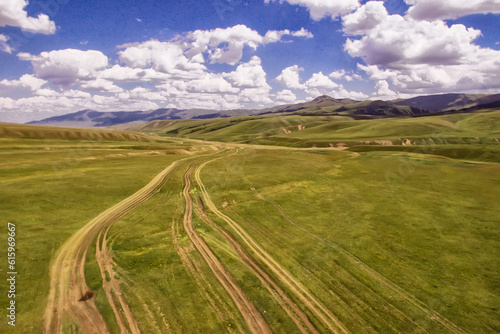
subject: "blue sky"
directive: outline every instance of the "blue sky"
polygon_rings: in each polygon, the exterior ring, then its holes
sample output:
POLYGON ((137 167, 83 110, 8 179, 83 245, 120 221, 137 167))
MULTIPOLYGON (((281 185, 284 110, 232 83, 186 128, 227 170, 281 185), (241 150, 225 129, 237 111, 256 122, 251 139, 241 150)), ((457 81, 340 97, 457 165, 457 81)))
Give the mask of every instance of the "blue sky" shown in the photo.
POLYGON ((375 1, 341 0, 271 0, 159 1, 29 0, 3 0, 0 6, 0 121, 22 122, 76 111, 88 108, 101 111, 154 109, 162 107, 215 109, 256 108, 300 102, 324 94, 337 98, 370 99, 393 99, 418 95, 454 92, 481 93, 500 93, 500 0, 441 0, 397 0, 375 1))

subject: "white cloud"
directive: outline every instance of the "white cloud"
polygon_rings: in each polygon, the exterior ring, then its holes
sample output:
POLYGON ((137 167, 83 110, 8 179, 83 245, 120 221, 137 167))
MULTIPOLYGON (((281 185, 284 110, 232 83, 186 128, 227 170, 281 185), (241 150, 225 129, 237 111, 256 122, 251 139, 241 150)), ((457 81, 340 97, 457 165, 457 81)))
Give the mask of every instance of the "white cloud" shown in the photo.
POLYGON ((7 97, 0 97, 0 111, 7 110, 11 110, 15 108, 16 101, 14 99, 7 97))
POLYGON ((161 42, 157 40, 151 40, 141 43, 136 43, 124 45, 125 50, 118 52, 120 60, 130 67, 143 69, 152 67, 151 68, 157 71, 167 73, 175 77, 184 78, 195 78, 207 68, 198 62, 188 59, 179 45, 169 42, 161 42))
POLYGON ((123 91, 124 90, 120 87, 114 85, 112 81, 106 80, 101 78, 97 78, 97 79, 89 81, 85 83, 80 86, 83 90, 84 89, 102 92, 118 93, 123 91))
POLYGON ((331 73, 329 75, 330 78, 338 80, 342 78, 346 75, 346 71, 343 69, 335 71, 334 71, 331 73))
POLYGON ((36 91, 35 94, 39 96, 50 97, 56 97, 61 95, 60 93, 52 89, 48 88, 43 88, 36 91))
POLYGON ((459 0, 404 0, 407 4, 412 5, 408 11, 408 16, 414 19, 419 20, 453 19, 473 14, 500 13, 500 0, 469 0, 465 1, 459 0))
POLYGON ((81 91, 79 90, 75 90, 71 89, 63 92, 62 95, 69 98, 75 98, 86 99, 90 99, 92 95, 90 93, 81 91))
POLYGON ((285 36, 289 35, 294 37, 298 37, 313 38, 314 36, 312 33, 307 30, 303 28, 299 29, 301 30, 295 31, 291 31, 287 29, 279 31, 271 30, 267 32, 263 38, 263 39, 262 43, 265 44, 277 42, 281 40, 283 36, 285 36))
MULTIPOLYGON (((311 18, 315 20, 320 20, 325 17, 330 17, 334 19, 340 15, 343 15, 351 12, 360 6, 359 0, 281 0, 287 2, 292 5, 297 5, 305 7, 309 10, 311 18)), ((276 0, 265 0, 265 3, 268 3, 276 0)))
POLYGON ((116 96, 124 101, 130 100, 134 101, 166 101, 167 99, 164 94, 160 92, 156 92, 146 88, 142 87, 137 87, 127 92, 122 92, 116 96))
POLYGON ((385 80, 380 80, 376 83, 375 88, 376 92, 374 95, 376 98, 384 100, 390 100, 394 99, 398 97, 398 94, 390 89, 389 87, 389 83, 385 80))
POLYGON ((185 37, 182 45, 185 50, 186 54, 190 59, 206 52, 211 63, 226 63, 232 65, 236 64, 242 59, 244 47, 250 47, 253 51, 257 49, 259 45, 277 42, 280 41, 283 36, 290 35, 294 37, 298 37, 313 38, 312 34, 303 28, 299 31, 291 32, 289 30, 275 31, 268 31, 264 36, 242 24, 226 28, 218 28, 211 30, 198 30, 188 33, 185 37))
POLYGON ((270 98, 269 93, 270 88, 261 87, 259 88, 247 88, 242 90, 238 96, 241 103, 256 103, 262 106, 274 103, 270 98))
POLYGON ((190 108, 209 109, 217 110, 224 109, 238 109, 242 107, 237 96, 233 95, 224 95, 204 93, 200 93, 196 94, 187 94, 180 96, 175 99, 173 104, 177 106, 177 108, 186 109, 190 108))
POLYGON ((353 91, 349 91, 347 90, 342 86, 339 87, 339 88, 335 90, 328 94, 329 95, 334 98, 340 99, 349 98, 355 100, 365 100, 369 98, 369 96, 362 92, 353 91))
POLYGON ((277 76, 275 80, 287 88, 292 89, 304 89, 305 87, 304 85, 300 83, 300 71, 303 71, 303 68, 301 68, 297 65, 293 65, 282 70, 281 75, 277 76))
POLYGON ((279 91, 276 95, 276 99, 278 102, 289 103, 295 103, 293 102, 297 101, 297 97, 292 91, 288 90, 281 90, 283 91, 279 91))
POLYGON ((65 86, 69 86, 80 80, 91 80, 96 76, 96 72, 107 67, 108 63, 108 59, 102 52, 93 50, 85 51, 71 49, 59 50, 44 52, 37 56, 26 53, 19 53, 18 56, 21 60, 29 60, 34 68, 35 74, 38 78, 46 80, 54 84, 65 86))
POLYGON ((54 22, 50 20, 46 14, 40 14, 37 18, 29 17, 25 9, 24 9, 28 4, 28 0, 2 0, 0 3, 0 27, 10 26, 15 27, 19 27, 23 30, 35 33, 47 34, 51 34, 55 33, 56 27, 54 22))
POLYGON ((0 34, 0 50, 1 52, 12 53, 13 50, 8 44, 9 37, 3 34, 0 34))
POLYGON ((241 90, 235 87, 234 87, 222 77, 219 75, 210 73, 206 73, 202 78, 195 80, 189 81, 187 84, 187 91, 198 93, 198 92, 221 93, 237 93, 241 90))
POLYGON ((5 79, 1 81, 0 82, 0 86, 11 87, 15 87, 28 88, 32 90, 33 91, 40 89, 43 85, 47 83, 47 81, 34 77, 36 76, 25 74, 18 80, 12 80, 10 81, 5 79))
POLYGON ((147 74, 144 70, 140 68, 123 67, 119 65, 115 65, 100 72, 99 73, 99 77, 105 79, 113 81, 139 81, 147 74))
POLYGON ((286 30, 276 31, 277 30, 267 31, 263 39, 263 42, 264 44, 276 42, 281 40, 282 36, 286 35, 290 35, 290 32, 287 28, 286 30))
POLYGON ((444 21, 416 21, 411 18, 398 15, 389 15, 382 2, 370 1, 353 13, 344 17, 344 31, 353 36, 362 35, 357 39, 348 39, 344 47, 351 56, 362 58, 368 66, 359 65, 374 80, 383 80, 390 79, 398 91, 405 93, 429 93, 488 89, 500 86, 500 74, 490 69, 499 67, 500 52, 486 48, 482 48, 473 43, 481 31, 458 24, 448 26, 444 21))
POLYGON ((349 73, 347 72, 343 69, 339 70, 336 70, 329 74, 329 77, 335 80, 345 80, 350 82, 356 80, 362 80, 361 76, 357 74, 350 72, 349 73))
POLYGON ((300 30, 296 31, 291 33, 292 36, 297 37, 313 38, 315 36, 312 33, 302 27, 300 30))
POLYGON ((387 19, 388 14, 383 2, 373 1, 369 1, 364 5, 354 12, 342 18, 344 28, 343 31, 351 35, 360 35, 365 34, 369 32, 387 19))
POLYGON ((228 73, 224 74, 228 79, 231 83, 237 87, 244 88, 258 88, 271 89, 266 80, 266 73, 261 65, 261 59, 254 55, 248 63, 244 63, 238 66, 235 71, 228 73))
POLYGON ((319 73, 314 73, 311 78, 307 81, 305 82, 305 86, 309 89, 325 90, 329 90, 337 88, 339 85, 334 82, 329 78, 321 72, 317 72, 319 73))
POLYGON ((197 30, 187 34, 188 40, 192 41, 190 46, 193 56, 199 53, 202 53, 208 50, 210 59, 212 63, 227 63, 234 66, 242 57, 244 47, 247 46, 256 51, 258 45, 263 43, 263 38, 258 32, 240 24, 235 26, 223 29, 219 28, 211 30, 197 30))
POLYGON ((406 19, 399 15, 389 15, 382 2, 370 1, 353 14, 347 15, 344 19, 344 31, 351 35, 364 35, 361 39, 355 40, 348 39, 344 47, 352 57, 361 57, 369 65, 383 65, 389 67, 399 67, 406 64, 418 64, 425 63, 430 65, 451 64, 459 63, 466 55, 474 51, 478 47, 471 43, 482 33, 480 31, 457 24, 449 27, 442 21, 414 21, 410 19, 406 19))

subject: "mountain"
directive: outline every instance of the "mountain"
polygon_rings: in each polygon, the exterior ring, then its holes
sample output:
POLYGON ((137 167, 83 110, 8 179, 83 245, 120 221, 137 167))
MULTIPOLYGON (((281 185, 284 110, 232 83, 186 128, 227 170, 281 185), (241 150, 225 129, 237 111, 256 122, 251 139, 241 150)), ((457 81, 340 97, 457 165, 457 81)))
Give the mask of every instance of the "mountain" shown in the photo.
POLYGON ((415 107, 428 110, 433 112, 464 109, 473 107, 478 105, 490 103, 500 100, 500 94, 491 95, 477 94, 443 94, 437 95, 421 96, 403 100, 393 101, 394 105, 403 105, 415 107))
POLYGON ((303 110, 321 110, 322 108, 336 106, 340 106, 353 103, 360 102, 350 99, 335 99, 326 95, 323 95, 318 97, 311 101, 292 105, 287 105, 271 108, 270 112, 275 112, 273 113, 282 112, 293 112, 303 110))
POLYGON ((71 127, 110 127, 118 129, 124 129, 158 120, 195 119, 204 119, 223 118, 239 116, 250 116, 283 113, 302 115, 328 116, 333 115, 349 116, 357 119, 366 118, 395 117, 410 117, 427 115, 431 113, 444 112, 448 113, 464 111, 470 111, 475 108, 492 108, 500 103, 500 95, 445 94, 441 95, 422 96, 404 100, 390 101, 358 101, 350 99, 337 99, 324 95, 307 102, 295 104, 283 105, 262 109, 210 110, 206 109, 184 109, 164 108, 145 111, 125 111, 103 112, 92 110, 84 110, 69 114, 52 117, 39 121, 34 121, 27 124, 32 124, 71 127))

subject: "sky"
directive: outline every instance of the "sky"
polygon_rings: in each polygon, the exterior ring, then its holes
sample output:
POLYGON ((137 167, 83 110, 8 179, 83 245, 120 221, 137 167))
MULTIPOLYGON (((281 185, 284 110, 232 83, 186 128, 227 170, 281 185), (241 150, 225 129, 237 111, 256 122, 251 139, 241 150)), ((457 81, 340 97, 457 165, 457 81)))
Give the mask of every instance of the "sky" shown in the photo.
POLYGON ((0 0, 0 121, 20 123, 87 109, 102 111, 127 111, 172 108, 228 109, 259 108, 307 101, 324 94, 337 98, 390 100, 430 94, 453 93, 470 93, 487 94, 500 93, 500 0, 396 0, 374 1, 342 0, 141 0, 0 0))

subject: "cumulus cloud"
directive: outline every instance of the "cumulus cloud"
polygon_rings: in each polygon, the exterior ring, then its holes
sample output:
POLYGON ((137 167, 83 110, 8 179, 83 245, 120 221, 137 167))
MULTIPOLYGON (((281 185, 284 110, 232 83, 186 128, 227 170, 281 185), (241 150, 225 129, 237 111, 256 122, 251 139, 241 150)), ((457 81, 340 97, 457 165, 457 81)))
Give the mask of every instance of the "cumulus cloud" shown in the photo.
POLYGON ((10 26, 15 27, 20 27, 22 30, 34 33, 49 34, 55 33, 56 27, 54 22, 50 20, 46 14, 40 14, 37 18, 29 17, 25 9, 24 9, 28 4, 28 0, 2 0, 0 3, 0 27, 10 26))
POLYGON ((281 74, 274 79, 279 83, 286 87, 290 89, 304 89, 305 87, 304 85, 300 83, 300 71, 301 71, 305 70, 297 65, 293 65, 282 70, 281 74))
POLYGON ((279 102, 288 103, 292 103, 296 101, 297 101, 297 97, 292 91, 288 90, 281 90, 283 91, 279 91, 276 95, 276 100, 279 102))
MULTIPOLYGON (((336 1, 328 0, 283 0, 292 5, 297 5, 305 7, 309 10, 311 18, 314 20, 320 20, 325 17, 330 17, 334 19, 340 15, 343 15, 351 12, 360 6, 359 0, 334 0, 336 1)), ((276 0, 265 0, 265 3, 268 3, 276 0)))
POLYGON ((246 88, 258 88, 271 89, 266 80, 266 73, 261 65, 261 59, 254 55, 248 63, 244 63, 238 66, 235 71, 225 74, 225 75, 231 83, 237 87, 246 88))
POLYGON ((108 58, 102 52, 93 50, 85 51, 70 49, 64 49, 47 52, 43 52, 38 56, 25 53, 19 53, 18 56, 21 60, 31 61, 36 77, 50 82, 54 84, 65 86, 70 86, 80 80, 92 80, 96 75, 97 71, 101 70, 107 67, 108 63, 108 58))
POLYGON ((430 65, 451 64, 456 64, 478 47, 471 43, 480 35, 481 31, 458 24, 449 27, 442 21, 414 21, 410 19, 406 19, 399 15, 389 15, 382 2, 370 1, 353 14, 347 15, 344 19, 344 31, 351 35, 364 35, 361 39, 356 40, 348 39, 345 45, 346 50, 352 57, 361 57, 369 65, 382 65, 390 67, 398 67, 408 63, 413 64, 425 63, 430 65))
POLYGON ((222 77, 219 75, 211 73, 206 73, 202 78, 195 80, 189 81, 187 84, 187 90, 191 92, 197 93, 201 92, 218 93, 238 93, 241 89, 234 87, 222 77))
POLYGON ((12 53, 13 50, 12 49, 8 44, 9 37, 3 34, 0 34, 0 50, 1 52, 12 53))
POLYGON ((389 15, 382 2, 370 1, 361 7, 355 12, 344 17, 343 23, 345 32, 352 36, 362 36, 357 38, 348 38, 344 48, 352 56, 362 58, 368 67, 359 66, 375 80, 391 80, 398 90, 408 93, 418 93, 474 90, 479 90, 483 87, 498 87, 500 83, 499 73, 490 70, 498 66, 500 59, 500 52, 478 46, 473 42, 482 32, 457 23, 449 27, 444 21, 417 21, 411 18, 398 15, 389 15))
POLYGON ((40 89, 43 85, 47 83, 47 81, 42 79, 40 79, 32 75, 25 74, 18 80, 9 80, 3 79, 5 80, 0 81, 0 86, 9 87, 15 87, 28 88, 33 91, 40 89))
POLYGON ((291 31, 287 29, 279 31, 273 30, 268 31, 265 35, 262 40, 262 43, 265 44, 277 42, 281 40, 283 36, 288 36, 286 35, 297 37, 313 38, 314 36, 312 33, 307 30, 303 28, 299 29, 301 30, 295 31, 291 31))
POLYGON ((303 28, 301 30, 292 32, 290 30, 274 31, 268 31, 264 36, 242 24, 226 28, 218 28, 210 30, 198 30, 187 33, 182 44, 188 57, 195 59, 196 56, 202 63, 205 58, 199 56, 206 52, 211 63, 226 63, 232 65, 236 64, 242 59, 244 47, 250 47, 253 51, 257 49, 259 45, 277 42, 284 36, 289 35, 295 37, 313 38, 312 34, 303 28))
POLYGON ((297 37, 313 38, 315 36, 312 33, 307 30, 303 28, 302 28, 299 30, 291 33, 292 36, 297 37))
POLYGON ((114 85, 112 81, 106 80, 101 78, 97 78, 97 79, 89 81, 85 83, 80 86, 83 90, 84 89, 102 92, 118 93, 124 91, 121 87, 114 85))
POLYGON ((355 100, 365 100, 369 98, 369 96, 362 92, 354 91, 350 91, 346 89, 341 85, 340 85, 338 89, 335 90, 328 94, 329 95, 334 98, 340 99, 349 98, 355 100))
POLYGON ((379 99, 385 100, 389 100, 397 98, 398 94, 390 89, 389 87, 389 83, 385 80, 379 80, 375 86, 375 90, 377 92, 373 95, 379 99))
POLYGON ((210 59, 212 63, 226 63, 234 65, 242 58, 243 50, 246 45, 256 51, 259 44, 262 44, 263 38, 258 32, 240 24, 235 26, 223 29, 219 28, 211 30, 198 30, 188 33, 187 38, 191 41, 191 52, 194 52, 194 55, 208 51, 210 59))
MULTIPOLYGON (((120 60, 128 66, 132 68, 140 69, 149 68, 181 78, 195 78, 207 68, 198 62, 190 60, 184 53, 180 45, 170 42, 161 42, 157 40, 151 40, 141 43, 137 43, 122 45, 123 51, 118 52, 120 60)), ((118 68, 113 71, 117 72, 121 69, 118 68)))
POLYGON ((355 73, 349 72, 350 73, 347 72, 343 69, 339 70, 336 70, 329 74, 329 77, 335 80, 344 80, 349 81, 360 80, 362 79, 361 76, 355 73))
POLYGON ((317 72, 319 73, 314 73, 310 79, 305 82, 305 86, 310 89, 316 89, 321 91, 324 90, 329 90, 337 88, 339 85, 331 80, 328 76, 325 75, 321 72, 317 72))
POLYGON ((273 103, 269 95, 269 88, 263 87, 257 88, 247 88, 242 90, 238 96, 241 103, 247 103, 258 104, 262 106, 273 103))
POLYGON ((105 79, 112 81, 126 82, 127 81, 141 81, 141 79, 145 77, 146 73, 143 69, 137 68, 123 67, 119 65, 114 65, 113 67, 105 69, 99 73, 99 77, 105 79))
POLYGON ((408 11, 408 16, 416 20, 456 19, 465 16, 475 14, 500 13, 500 0, 469 0, 465 1, 455 0, 442 0, 438 1, 434 0, 404 0, 407 4, 412 5, 408 11))

